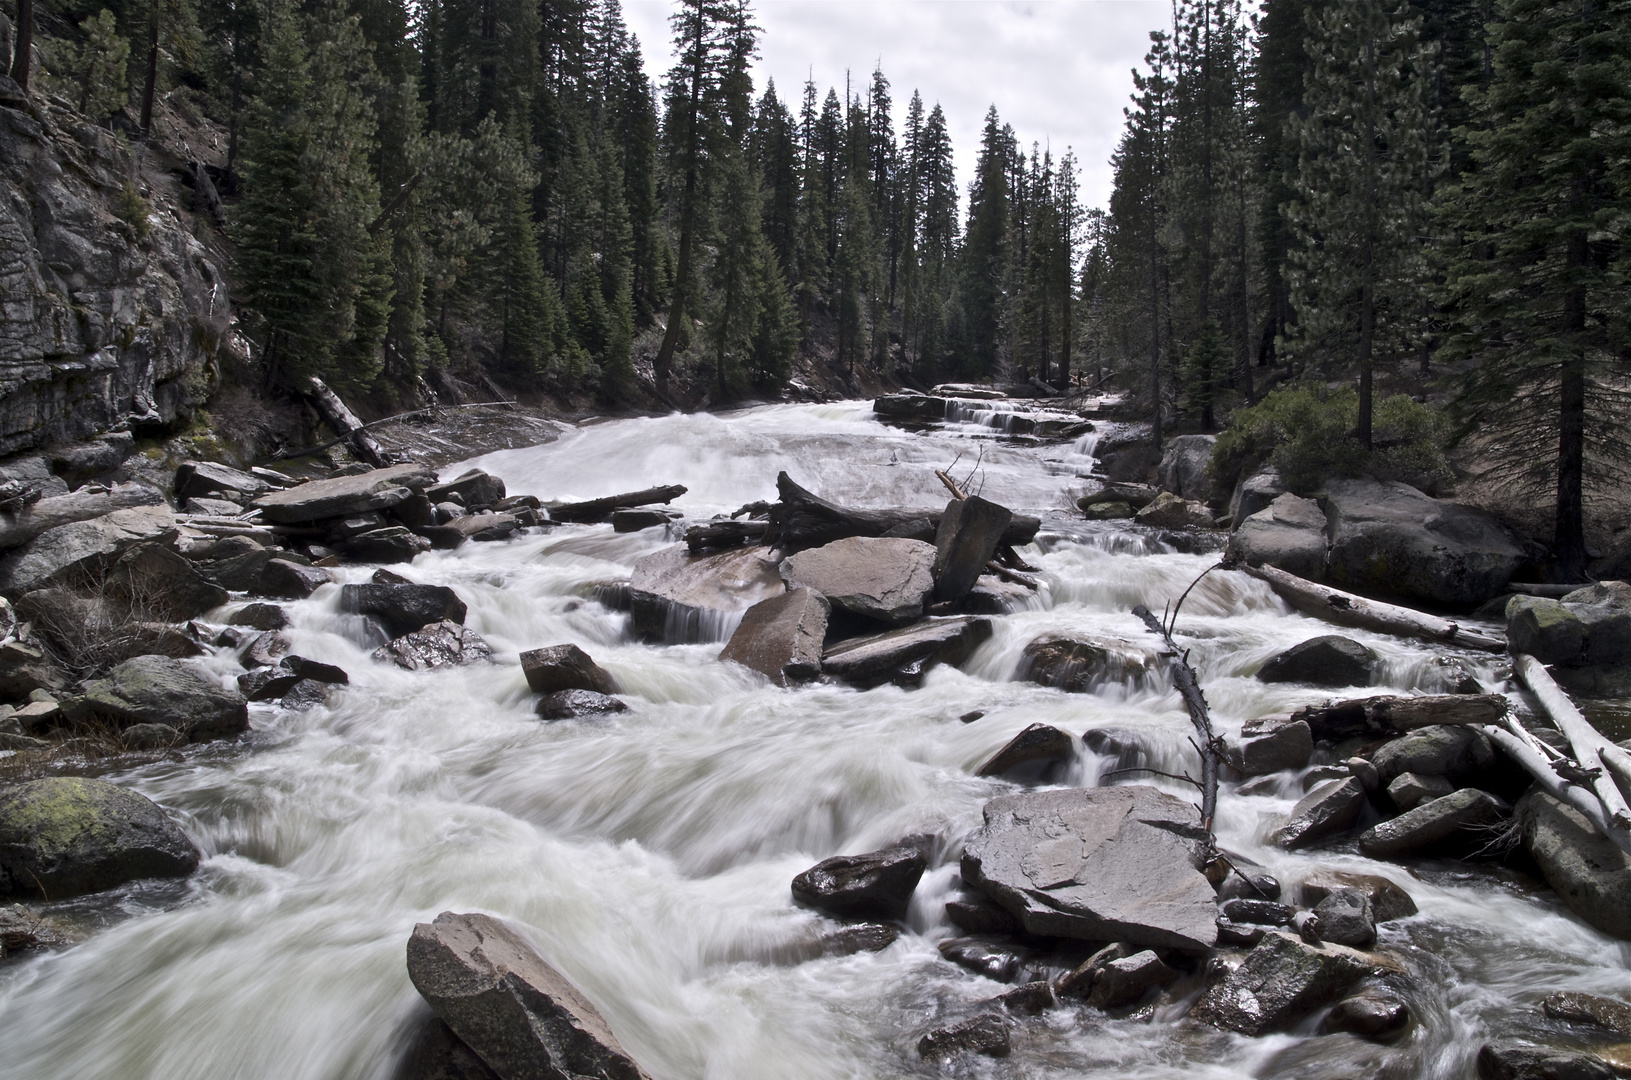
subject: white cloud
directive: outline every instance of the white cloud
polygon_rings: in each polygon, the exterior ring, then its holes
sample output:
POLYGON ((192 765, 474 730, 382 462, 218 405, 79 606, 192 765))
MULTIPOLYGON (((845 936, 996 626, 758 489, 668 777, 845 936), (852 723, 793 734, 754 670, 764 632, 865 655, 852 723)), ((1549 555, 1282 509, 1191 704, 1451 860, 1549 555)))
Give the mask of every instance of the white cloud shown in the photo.
MULTIPOLYGON (((961 187, 970 179, 986 108, 993 103, 1027 148, 1033 140, 1059 151, 1072 146, 1081 165, 1084 203, 1103 206, 1112 186, 1108 161, 1119 137, 1132 84, 1130 73, 1147 51, 1149 32, 1171 23, 1168 0, 759 0, 754 7, 762 31, 756 82, 761 91, 767 76, 774 79, 780 96, 795 110, 807 75, 813 75, 823 96, 829 86, 843 87, 846 69, 857 92, 863 91, 878 64, 891 82, 897 133, 914 87, 930 107, 938 100, 947 114, 961 187)), ((648 73, 658 80, 672 63, 667 20, 675 6, 667 0, 624 0, 625 19, 642 44, 648 73)))

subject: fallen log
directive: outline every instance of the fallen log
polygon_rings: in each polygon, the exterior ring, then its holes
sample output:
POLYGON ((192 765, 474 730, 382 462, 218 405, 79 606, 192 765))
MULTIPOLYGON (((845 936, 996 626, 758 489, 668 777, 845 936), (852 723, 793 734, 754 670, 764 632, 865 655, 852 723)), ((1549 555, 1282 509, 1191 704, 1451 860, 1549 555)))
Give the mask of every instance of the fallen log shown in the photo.
POLYGON ((733 548, 749 542, 756 543, 762 540, 770 528, 767 521, 731 521, 727 520, 693 526, 685 532, 684 539, 690 551, 695 554, 707 551, 733 548))
POLYGON ((666 504, 685 494, 688 489, 682 485, 668 485, 585 501, 547 506, 552 521, 574 523, 598 523, 607 520, 614 510, 643 506, 658 503, 666 504))
POLYGON ((14 548, 28 542, 47 530, 62 525, 93 519, 119 510, 141 506, 159 505, 165 501, 163 495, 156 487, 136 482, 117 484, 108 491, 89 492, 83 489, 64 495, 39 499, 15 514, 0 512, 0 549, 14 548))
MULTIPOLYGON (((791 553, 855 536, 876 537, 915 522, 926 521, 936 529, 944 509, 895 508, 868 510, 845 507, 821 498, 791 480, 786 472, 780 472, 776 480, 780 501, 772 507, 770 517, 772 528, 767 541, 791 553)), ((1016 513, 1002 535, 1002 544, 1012 547, 1031 543, 1040 527, 1040 518, 1016 513)))
POLYGON ((1290 720, 1307 722, 1316 739, 1336 740, 1361 735, 1393 735, 1425 727, 1441 725, 1478 725, 1498 722, 1508 709, 1506 697, 1499 695, 1473 694, 1422 696, 1377 696, 1305 707, 1291 715, 1290 720))
MULTIPOLYGON (((1525 771, 1549 794, 1580 812, 1596 830, 1626 852, 1631 854, 1631 833, 1614 823, 1593 791, 1579 782, 1560 773, 1560 767, 1575 764, 1566 760, 1553 762, 1538 749, 1535 740, 1520 738, 1505 726, 1485 725, 1478 729, 1525 771)), ((1564 767, 1563 772, 1576 771, 1564 767)))
POLYGON ((340 438, 346 440, 360 459, 377 468, 381 468, 389 464, 381 447, 368 433, 364 424, 320 378, 313 376, 310 380, 312 400, 319 413, 340 438))
POLYGON ((1267 583, 1276 593, 1301 612, 1339 625, 1416 638, 1435 643, 1463 645, 1499 653, 1506 649, 1506 640, 1459 626, 1456 622, 1400 606, 1372 600, 1313 582, 1268 565, 1255 567, 1244 563, 1225 563, 1223 568, 1239 570, 1267 583))
POLYGON ((1605 751, 1612 750, 1624 754, 1589 723, 1537 659, 1529 654, 1519 653, 1514 656, 1514 673, 1522 685, 1529 690, 1544 713, 1567 739, 1584 774, 1590 778, 1591 787, 1612 821, 1621 829, 1631 829, 1631 809, 1606 764, 1605 751))
POLYGON ((1201 757, 1202 775, 1200 783, 1202 796, 1201 811, 1202 825, 1211 837, 1216 810, 1219 767, 1222 745, 1212 729, 1208 707, 1194 671, 1188 664, 1186 655, 1180 651, 1167 630, 1146 606, 1138 605, 1131 612, 1143 621, 1151 632, 1162 638, 1166 646, 1175 686, 1184 701, 1199 739, 1196 745, 1201 757))

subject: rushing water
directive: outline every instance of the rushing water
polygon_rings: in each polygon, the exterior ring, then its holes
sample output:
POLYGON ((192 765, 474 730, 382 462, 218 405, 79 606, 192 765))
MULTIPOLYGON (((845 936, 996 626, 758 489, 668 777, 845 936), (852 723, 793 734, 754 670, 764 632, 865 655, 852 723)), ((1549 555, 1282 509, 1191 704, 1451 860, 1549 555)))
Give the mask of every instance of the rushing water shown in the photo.
MULTIPOLYGON (((253 705, 250 739, 112 776, 167 806, 206 853, 203 868, 186 883, 149 883, 44 909, 92 931, 81 945, 0 966, 0 1079, 391 1078, 422 1007, 406 975, 403 953, 412 925, 445 910, 487 910, 520 925, 591 998, 655 1080, 932 1076, 913 1048, 919 1035, 1006 989, 942 960, 934 945, 956 933, 941 911, 955 876, 957 842, 1008 784, 971 775, 980 762, 1028 724, 1041 720, 1075 732, 1109 724, 1147 729, 1169 772, 1193 767, 1186 713, 1165 683, 1075 696, 1011 680, 1023 644, 1047 630, 1142 635, 1128 609, 1172 601, 1212 559, 1166 552, 1133 529, 1069 521, 1093 444, 1039 448, 975 439, 978 425, 910 435, 874 423, 865 405, 841 404, 601 423, 548 445, 481 458, 515 492, 576 499, 672 481, 691 488, 678 505, 694 518, 773 496, 776 471, 847 504, 939 506, 946 497, 932 470, 946 465, 989 498, 1054 517, 1027 554, 1047 579, 1033 609, 1007 616, 964 669, 934 669, 920 689, 776 688, 752 673, 715 661, 720 644, 650 647, 629 636, 626 618, 588 599, 596 583, 628 577, 633 561, 669 542, 658 530, 615 536, 608 526, 571 527, 419 557, 404 573, 457 589, 498 664, 415 674, 371 661, 369 626, 337 612, 338 585, 291 606, 295 651, 345 666, 353 682, 309 713, 253 705), (918 830, 943 834, 946 861, 923 877, 905 935, 882 953, 796 962, 830 923, 791 902, 789 880, 821 857, 871 849, 918 830), (521 649, 577 642, 618 678, 632 711, 601 722, 538 722, 516 658, 521 649)), ((1018 1022, 1012 1057, 955 1062, 943 1071, 989 1077, 1463 1077, 1487 1035, 1552 1037, 1533 1006, 1553 988, 1625 994, 1628 954, 1523 879, 1446 864, 1409 870, 1343 853, 1283 854, 1263 842, 1301 787, 1288 779, 1281 796, 1222 796, 1220 841, 1292 883, 1318 865, 1388 874, 1415 896, 1422 914, 1381 931, 1413 973, 1417 1030, 1398 1048, 1303 1032, 1248 1041, 1174 1019, 1183 1002, 1136 1021, 1070 1007, 1018 1022)), ((1328 628, 1289 612, 1259 583, 1214 573, 1191 594, 1179 623, 1223 729, 1327 696, 1249 677, 1273 653, 1328 628)), ((1432 651, 1407 641, 1356 633, 1383 656, 1394 689, 1435 689, 1432 651)), ((1089 782, 1104 764, 1086 756, 1068 779, 1089 782)), ((204 662, 225 681, 240 670, 226 654, 204 662)), ((1466 657, 1491 688, 1500 676, 1487 658, 1466 657)), ((341 580, 366 581, 369 568, 346 567, 341 580)))

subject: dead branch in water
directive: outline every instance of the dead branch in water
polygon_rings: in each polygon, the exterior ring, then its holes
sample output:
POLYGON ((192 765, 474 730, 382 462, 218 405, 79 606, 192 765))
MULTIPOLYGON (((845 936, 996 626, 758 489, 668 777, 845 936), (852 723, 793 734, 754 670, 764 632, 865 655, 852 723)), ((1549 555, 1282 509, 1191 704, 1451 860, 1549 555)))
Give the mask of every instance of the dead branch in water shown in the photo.
POLYGON ((1186 654, 1179 650, 1170 633, 1146 606, 1138 605, 1131 612, 1142 620, 1150 632, 1162 638, 1166 646, 1175 686, 1183 699, 1199 738, 1197 746, 1201 759, 1202 825, 1211 837, 1216 809, 1221 742, 1213 730, 1208 709, 1196 675, 1188 662, 1186 654))

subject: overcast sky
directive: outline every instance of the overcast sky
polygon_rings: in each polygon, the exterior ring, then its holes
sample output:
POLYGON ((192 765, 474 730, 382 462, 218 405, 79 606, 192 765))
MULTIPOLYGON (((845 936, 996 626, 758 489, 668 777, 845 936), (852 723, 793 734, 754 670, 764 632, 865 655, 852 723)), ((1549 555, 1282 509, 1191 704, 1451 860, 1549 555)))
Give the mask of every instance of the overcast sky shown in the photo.
MULTIPOLYGON (((761 93, 767 76, 774 79, 780 98, 796 111, 805 79, 812 74, 823 96, 830 85, 842 89, 847 68, 857 89, 862 91, 879 63, 891 83, 897 135, 914 87, 921 92, 928 108, 938 101, 947 115, 964 202, 986 109, 993 103, 1027 149, 1033 140, 1060 152, 1072 146, 1080 163, 1083 199, 1087 205, 1104 206, 1112 184, 1108 161, 1118 139, 1131 87, 1130 70, 1142 61, 1150 32, 1170 23, 1169 0, 755 0, 754 9, 762 32, 755 84, 761 93)), ((667 20, 674 8, 673 0, 623 0, 625 20, 640 40, 648 73, 659 82, 672 62, 667 20)))

